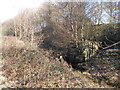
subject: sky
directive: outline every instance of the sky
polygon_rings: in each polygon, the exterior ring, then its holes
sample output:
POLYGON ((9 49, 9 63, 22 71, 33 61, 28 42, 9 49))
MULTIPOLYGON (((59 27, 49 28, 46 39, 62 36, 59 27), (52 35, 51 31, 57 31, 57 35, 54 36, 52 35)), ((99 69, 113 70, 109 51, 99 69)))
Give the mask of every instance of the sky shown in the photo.
MULTIPOLYGON (((39 7, 44 3, 42 2, 48 1, 46 2, 51 1, 71 1, 69 2, 73 1, 77 1, 75 0, 0 0, 0 23, 10 19, 11 18, 12 18, 18 14, 23 10, 27 8, 35 8, 39 7)), ((81 0, 79 1, 97 1, 97 2, 102 0, 81 0)), ((110 0, 103 0, 104 1, 112 1, 110 0)), ((111 0, 114 1, 120 1, 118 0, 111 0)))
POLYGON ((11 18, 12 18, 22 11, 23 10, 27 8, 36 8, 41 6, 44 1, 45 0, 0 0, 0 22, 3 22, 10 19, 11 18))

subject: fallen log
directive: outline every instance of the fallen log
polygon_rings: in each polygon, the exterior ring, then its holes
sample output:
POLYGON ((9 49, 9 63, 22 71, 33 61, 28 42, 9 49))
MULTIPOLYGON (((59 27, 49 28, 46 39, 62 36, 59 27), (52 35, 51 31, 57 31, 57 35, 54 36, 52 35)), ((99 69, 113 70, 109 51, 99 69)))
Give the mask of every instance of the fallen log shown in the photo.
POLYGON ((90 58, 95 58, 97 56, 102 52, 103 52, 109 48, 114 46, 120 44, 120 41, 117 42, 104 48, 102 48, 102 49, 97 51, 95 55, 90 58))
POLYGON ((104 50, 105 50, 116 45, 120 44, 120 40, 119 42, 117 42, 104 48, 101 49, 104 50))

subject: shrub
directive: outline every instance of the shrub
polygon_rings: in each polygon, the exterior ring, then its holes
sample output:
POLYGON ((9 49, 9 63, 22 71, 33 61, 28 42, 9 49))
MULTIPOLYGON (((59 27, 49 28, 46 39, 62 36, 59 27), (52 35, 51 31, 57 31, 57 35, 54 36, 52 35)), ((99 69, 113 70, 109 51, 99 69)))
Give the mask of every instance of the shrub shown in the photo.
POLYGON ((6 27, 2 27, 2 35, 7 36, 14 36, 14 31, 13 30, 6 27))

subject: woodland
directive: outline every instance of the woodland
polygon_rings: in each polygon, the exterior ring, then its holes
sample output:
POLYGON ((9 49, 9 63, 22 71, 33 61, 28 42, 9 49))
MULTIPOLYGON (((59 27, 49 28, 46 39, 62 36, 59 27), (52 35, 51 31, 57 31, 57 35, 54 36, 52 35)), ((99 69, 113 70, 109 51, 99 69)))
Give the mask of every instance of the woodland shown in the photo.
POLYGON ((120 88, 120 2, 45 2, 43 6, 36 9, 28 9, 24 10, 15 17, 0 24, 2 28, 3 41, 2 54, 2 58, 4 61, 3 69, 4 73, 3 73, 7 80, 14 82, 10 87, 18 88, 22 87, 43 88, 45 87, 50 88, 100 88, 98 87, 107 88, 113 87, 120 88))

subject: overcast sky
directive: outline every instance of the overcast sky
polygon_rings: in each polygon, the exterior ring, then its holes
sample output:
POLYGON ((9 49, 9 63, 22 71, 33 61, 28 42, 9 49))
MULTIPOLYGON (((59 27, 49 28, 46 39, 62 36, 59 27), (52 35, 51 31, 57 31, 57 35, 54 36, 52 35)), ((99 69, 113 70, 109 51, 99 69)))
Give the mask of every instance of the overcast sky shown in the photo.
POLYGON ((22 10, 26 8, 36 8, 40 6, 41 6, 41 4, 46 0, 0 0, 0 22, 2 22, 9 19, 14 17, 16 15, 22 10))

